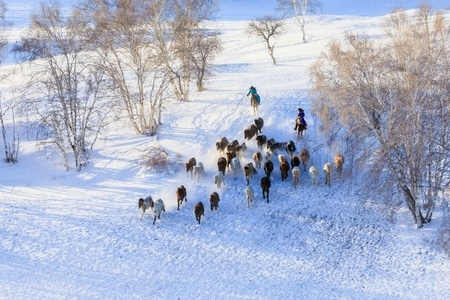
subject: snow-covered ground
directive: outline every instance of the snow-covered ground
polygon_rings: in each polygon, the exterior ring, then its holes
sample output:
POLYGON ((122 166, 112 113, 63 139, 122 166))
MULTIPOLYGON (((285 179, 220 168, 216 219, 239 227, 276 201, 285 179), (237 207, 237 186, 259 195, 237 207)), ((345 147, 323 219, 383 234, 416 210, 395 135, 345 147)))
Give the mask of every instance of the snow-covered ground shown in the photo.
MULTIPOLYGON (((318 186, 312 185, 307 173, 302 170, 300 186, 292 188, 292 176, 282 183, 276 159, 269 204, 263 200, 259 182, 264 173, 261 168, 251 182, 256 194, 253 204, 248 209, 243 191, 246 184, 242 173, 235 179, 227 172, 225 187, 216 188, 213 181, 218 156, 214 143, 222 136, 244 142, 243 130, 258 117, 264 118, 263 134, 280 142, 295 140, 298 149, 307 148, 311 151, 311 163, 320 169, 335 153, 346 149, 329 149, 323 145, 315 120, 310 112, 308 68, 331 38, 339 38, 348 30, 380 35, 381 16, 399 4, 412 7, 420 1, 323 1, 327 15, 316 15, 307 25, 308 43, 302 43, 300 32, 294 21, 289 20, 287 33, 277 40, 275 50, 277 65, 273 66, 263 44, 245 35, 246 20, 221 20, 216 23, 223 33, 224 50, 216 60, 216 74, 207 84, 207 91, 192 94, 192 102, 174 104, 166 108, 161 129, 156 137, 136 136, 122 124, 111 126, 108 140, 98 142, 90 164, 80 172, 65 171, 57 154, 48 152, 24 133, 21 137, 19 164, 0 163, 0 299, 448 299, 450 294, 450 259, 432 243, 443 220, 441 208, 437 208, 432 223, 419 230, 414 227, 408 211, 401 207, 394 214, 376 198, 362 197, 355 179, 359 172, 350 164, 346 164, 342 175, 333 174, 331 187, 325 186, 322 171, 318 186), (167 150, 173 163, 165 173, 152 172, 143 166, 149 149, 157 145, 167 150), (165 201, 166 211, 154 226, 149 212, 139 221, 138 198, 148 196, 165 201), (205 165, 206 175, 197 182, 184 171, 183 163, 192 156, 205 165), (298 106, 304 108, 309 126, 303 138, 298 141, 292 129, 298 106), (257 114, 253 114, 246 96, 250 84, 256 86, 263 101, 257 114), (196 223, 192 207, 201 200, 207 208, 201 225, 196 223), (187 188, 187 200, 178 212, 175 191, 181 184, 187 188), (218 211, 209 211, 209 194, 215 191, 222 197, 218 211)), ((223 3, 239 11, 258 6, 259 1, 229 1, 223 3)), ((242 164, 250 162, 257 147, 254 139, 247 142, 248 151, 241 159, 242 164)), ((445 8, 440 1, 428 1, 436 8, 445 8)), ((403 202, 399 199, 392 199, 391 203, 403 202)))

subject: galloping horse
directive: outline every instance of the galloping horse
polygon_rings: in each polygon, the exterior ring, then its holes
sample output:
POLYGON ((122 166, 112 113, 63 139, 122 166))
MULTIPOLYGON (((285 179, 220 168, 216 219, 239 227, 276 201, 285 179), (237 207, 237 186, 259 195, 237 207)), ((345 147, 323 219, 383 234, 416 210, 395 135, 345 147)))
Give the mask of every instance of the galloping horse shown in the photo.
POLYGON ((251 105, 255 114, 256 114, 257 110, 258 112, 259 103, 257 99, 257 96, 254 94, 252 94, 251 99, 251 105))
POLYGON ((296 119, 297 127, 297 138, 298 138, 302 137, 303 133, 304 129, 305 131, 306 126, 303 124, 301 122, 300 118, 298 118, 296 119))

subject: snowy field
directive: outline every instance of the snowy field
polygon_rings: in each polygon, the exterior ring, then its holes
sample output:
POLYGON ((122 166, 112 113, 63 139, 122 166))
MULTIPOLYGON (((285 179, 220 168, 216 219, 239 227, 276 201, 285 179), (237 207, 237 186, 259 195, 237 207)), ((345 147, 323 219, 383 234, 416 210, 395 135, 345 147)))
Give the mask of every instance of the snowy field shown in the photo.
MULTIPOLYGON (((165 111, 159 134, 154 137, 136 136, 122 124, 111 125, 108 138, 97 143, 89 166, 80 171, 65 171, 58 154, 46 151, 24 132, 21 136, 19 164, 10 165, 0 162, 0 299, 366 299, 450 299, 450 259, 433 243, 444 218, 441 206, 437 207, 432 222, 418 231, 400 197, 389 202, 402 204, 398 210, 383 206, 377 197, 364 198, 356 181, 359 171, 350 164, 345 164, 342 175, 332 174, 331 187, 325 186, 322 172, 317 186, 313 185, 303 167, 299 187, 293 188, 291 174, 283 183, 275 158, 269 204, 263 199, 258 182, 265 172, 260 168, 250 183, 255 191, 255 199, 249 209, 244 197, 245 179, 241 172, 234 181, 232 174, 227 172, 224 186, 218 189, 213 183, 218 155, 214 144, 222 136, 244 142, 243 130, 258 117, 264 118, 263 134, 280 142, 295 140, 298 149, 307 148, 311 151, 311 164, 320 168, 339 151, 345 152, 346 148, 330 149, 325 146, 319 134, 317 122, 310 113, 308 68, 331 38, 341 38, 345 31, 363 32, 370 35, 381 34, 380 24, 384 15, 397 6, 416 7, 421 1, 326 0, 322 13, 311 18, 306 27, 308 43, 302 43, 300 31, 293 20, 289 20, 287 33, 276 41, 275 54, 278 63, 274 67, 263 44, 245 35, 246 12, 266 14, 272 1, 228 1, 223 2, 222 18, 214 24, 223 32, 224 50, 215 61, 216 73, 206 84, 207 91, 192 93, 191 102, 174 104, 165 111), (163 174, 150 171, 143 166, 148 150, 155 145, 163 146, 174 163, 163 174), (153 217, 148 212, 141 221, 137 198, 149 196, 165 201, 166 211, 152 226, 153 217), (183 164, 191 156, 204 163, 206 173, 198 182, 185 172, 183 164), (304 108, 309 126, 303 138, 297 139, 292 126, 299 106, 304 108), (251 84, 257 88, 262 99, 259 111, 254 115, 246 95, 251 84), (192 208, 199 200, 206 204, 205 216, 200 225, 196 223, 192 208), (187 189, 187 201, 177 211, 176 188, 183 184, 187 189), (215 191, 222 197, 218 211, 209 211, 209 194, 215 191)), ((249 150, 241 159, 242 164, 252 161, 252 154, 257 150, 256 141, 246 141, 249 150)), ((23 13, 17 18, 11 39, 15 38, 21 24, 26 24, 26 8, 22 5, 23 13)), ((21 5, 31 2, 20 0, 12 4, 19 13, 21 5)), ((434 8, 445 8, 441 1, 429 1, 434 8)), ((7 91, 2 91, 2 97, 8 97, 7 91)), ((19 75, 14 84, 21 84, 19 75)))

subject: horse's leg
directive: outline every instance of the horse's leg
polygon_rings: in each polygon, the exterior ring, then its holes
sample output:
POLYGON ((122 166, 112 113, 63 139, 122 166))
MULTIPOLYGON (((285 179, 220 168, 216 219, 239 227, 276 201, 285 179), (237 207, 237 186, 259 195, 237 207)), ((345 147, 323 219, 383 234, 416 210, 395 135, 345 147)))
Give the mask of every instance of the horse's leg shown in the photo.
POLYGON ((145 211, 144 209, 141 215, 140 221, 142 221, 145 211))
POLYGON ((157 216, 156 217, 156 213, 154 216, 153 225, 155 224, 157 216))

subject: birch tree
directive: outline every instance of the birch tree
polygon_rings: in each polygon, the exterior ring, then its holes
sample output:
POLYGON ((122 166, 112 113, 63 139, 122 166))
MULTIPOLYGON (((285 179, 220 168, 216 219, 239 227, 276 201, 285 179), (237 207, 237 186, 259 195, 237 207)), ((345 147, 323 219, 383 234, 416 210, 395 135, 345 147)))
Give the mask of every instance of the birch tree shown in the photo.
POLYGON ((23 100, 22 106, 24 110, 31 111, 38 115, 38 122, 48 128, 48 139, 61 153, 65 167, 69 169, 72 164, 79 170, 88 163, 92 149, 105 123, 105 119, 112 107, 101 98, 104 74, 104 69, 98 67, 93 57, 84 53, 85 43, 80 37, 79 33, 82 28, 75 18, 63 18, 59 5, 55 1, 48 4, 41 3, 39 9, 32 15, 31 24, 27 34, 16 48, 29 63, 33 71, 27 86, 27 95, 23 100))
MULTIPOLYGON (((207 20, 212 18, 217 6, 217 0, 171 0, 168 11, 169 27, 162 31, 160 29, 160 36, 165 35, 165 38, 161 38, 159 42, 164 43, 163 49, 167 50, 166 69, 169 75, 169 81, 173 92, 177 100, 182 101, 189 101, 190 89, 190 81, 198 74, 198 65, 202 62, 195 58, 202 58, 202 53, 197 52, 205 50, 204 46, 199 48, 198 42, 209 38, 203 34, 209 34, 200 26, 207 20)), ((216 53, 220 48, 213 46, 208 49, 210 54, 216 53)), ((212 55, 203 56, 206 61, 215 56, 212 55)), ((217 44, 217 37, 208 39, 217 44)), ((199 78, 197 75, 197 83, 199 78)), ((208 65, 204 64, 205 68, 208 65)))
POLYGON ((280 10, 285 11, 289 15, 293 14, 295 18, 301 29, 303 42, 307 43, 305 25, 306 27, 306 21, 308 14, 315 14, 316 9, 320 9, 322 6, 322 2, 315 0, 277 0, 278 6, 280 10))
POLYGON ((120 101, 118 107, 123 108, 118 113, 125 112, 131 126, 137 134, 154 135, 161 122, 162 107, 167 96, 168 75, 165 71, 165 57, 161 56, 154 35, 159 22, 165 22, 160 18, 165 15, 165 1, 126 0, 116 1, 91 0, 83 2, 76 10, 86 28, 83 35, 90 43, 90 48, 100 57, 99 66, 104 68, 112 88, 116 96, 120 101))
POLYGON ((248 24, 246 31, 248 35, 252 35, 258 38, 264 42, 274 65, 276 65, 276 60, 274 54, 275 43, 272 40, 284 33, 284 21, 271 16, 265 16, 265 17, 254 20, 249 23, 248 24))
POLYGON ((196 82, 197 90, 202 92, 204 89, 204 80, 211 76, 212 70, 211 63, 217 54, 222 50, 222 46, 220 38, 218 36, 218 32, 210 32, 200 31, 200 33, 195 36, 193 42, 194 51, 191 54, 191 60, 193 64, 193 71, 196 82))
MULTIPOLYGON (((447 82, 450 77, 450 26, 441 13, 432 11, 430 7, 424 5, 411 17, 403 9, 395 12, 385 20, 384 27, 388 38, 382 43, 373 41, 363 35, 347 33, 344 42, 333 41, 328 45, 327 49, 313 66, 311 72, 316 103, 314 111, 320 117, 324 131, 332 131, 340 133, 332 128, 343 128, 348 139, 360 140, 360 158, 365 152, 367 165, 377 169, 378 173, 395 185, 404 197, 406 205, 415 223, 419 228, 431 221, 436 201, 449 183, 450 165, 450 117, 450 87, 447 82)), ((382 186, 387 187, 387 183, 383 181, 382 186)))
MULTIPOLYGON (((5 155, 5 161, 9 163, 14 163, 18 162, 19 141, 19 137, 15 130, 14 106, 12 102, 5 104, 2 100, 3 95, 0 92, 0 123, 5 155), (7 115, 12 117, 12 132, 8 133, 6 121, 5 119, 7 115)), ((3 60, 3 56, 7 50, 6 27, 9 24, 6 20, 6 13, 7 9, 4 1, 0 1, 0 64, 3 60)), ((0 82, 6 81, 11 73, 9 72, 2 72, 0 75, 0 82)))

